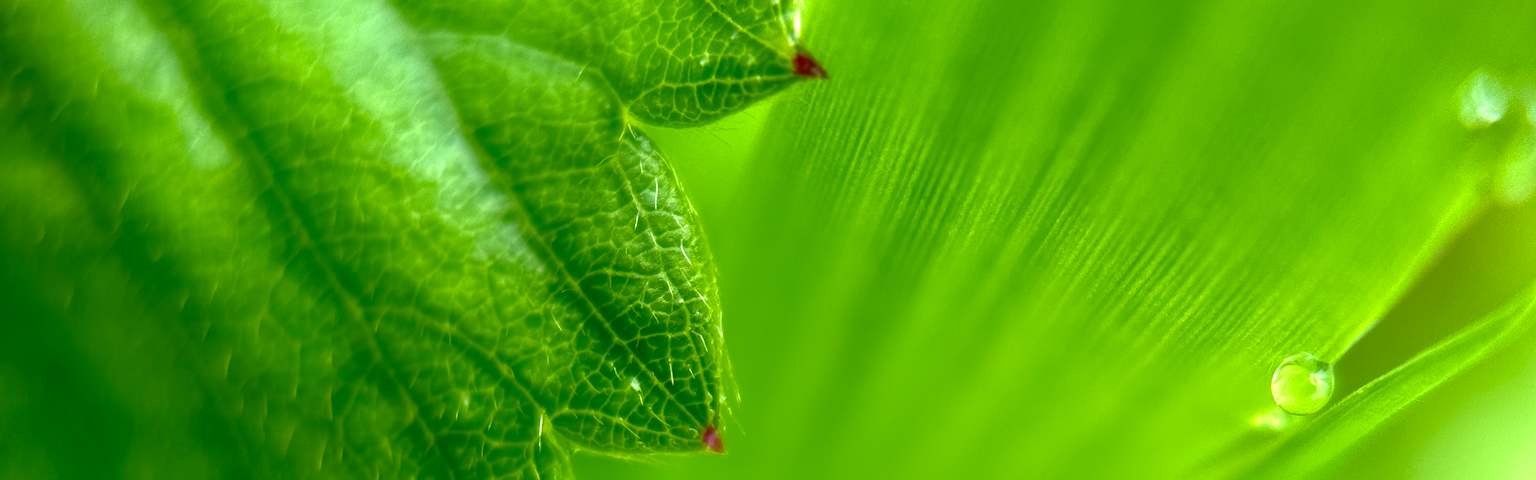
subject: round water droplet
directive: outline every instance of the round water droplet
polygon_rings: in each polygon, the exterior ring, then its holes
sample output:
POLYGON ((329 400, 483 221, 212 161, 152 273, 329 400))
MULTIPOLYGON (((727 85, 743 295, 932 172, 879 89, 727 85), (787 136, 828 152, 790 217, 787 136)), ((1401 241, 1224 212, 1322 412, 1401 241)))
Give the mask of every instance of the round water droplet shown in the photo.
POLYGON ((1334 384, 1334 371, 1332 365, 1309 353, 1301 353, 1285 359, 1275 371, 1272 378, 1271 389, 1276 404, 1286 411, 1298 415, 1312 414, 1322 409, 1328 402, 1333 392, 1334 384))
POLYGON ((1463 124, 1470 129, 1483 128, 1501 120, 1508 111, 1510 100, 1510 96, 1506 88, 1497 78, 1485 71, 1478 70, 1463 85, 1460 92, 1460 117, 1463 124))

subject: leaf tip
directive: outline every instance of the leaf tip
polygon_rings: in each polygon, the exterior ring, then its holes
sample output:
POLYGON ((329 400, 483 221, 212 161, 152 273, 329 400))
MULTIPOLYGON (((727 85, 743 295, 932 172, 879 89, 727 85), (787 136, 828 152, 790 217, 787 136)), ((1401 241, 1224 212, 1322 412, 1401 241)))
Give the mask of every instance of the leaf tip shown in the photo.
POLYGON ((801 51, 796 54, 794 61, 794 72, 797 76, 815 79, 827 79, 828 75, 825 69, 807 52, 801 51))
POLYGON ((713 453, 720 454, 724 454, 724 445, 719 433, 713 425, 709 425, 704 429, 701 440, 707 450, 713 453))

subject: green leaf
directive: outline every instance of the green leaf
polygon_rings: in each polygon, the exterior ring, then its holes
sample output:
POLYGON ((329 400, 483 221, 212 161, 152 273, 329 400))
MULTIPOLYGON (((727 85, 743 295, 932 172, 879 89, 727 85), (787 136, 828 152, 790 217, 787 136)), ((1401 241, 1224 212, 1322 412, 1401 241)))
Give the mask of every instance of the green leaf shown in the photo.
POLYGON ((800 12, 786 0, 522 0, 472 0, 466 1, 394 0, 408 18, 426 31, 444 30, 466 35, 485 34, 504 37, 574 62, 607 79, 629 113, 646 122, 661 125, 687 125, 713 121, 796 82, 800 12))
POLYGON ((1527 334, 1536 322, 1536 289, 1521 295, 1492 314, 1432 347, 1385 375, 1363 386, 1303 429, 1278 443, 1259 463, 1241 476, 1245 478, 1298 478, 1331 461, 1425 394, 1527 334))
MULTIPOLYGON (((1314 473, 1313 478, 1391 479, 1408 477, 1485 479, 1520 478, 1531 467, 1525 461, 1536 432, 1536 412, 1526 408, 1536 401, 1536 370, 1529 368, 1536 359, 1536 335, 1525 335, 1517 341, 1453 377, 1398 412, 1339 457, 1314 473)), ((1528 292, 1536 275, 1536 244, 1529 241, 1536 233, 1536 201, 1516 206, 1493 208, 1473 223, 1449 248, 1439 254, 1435 264, 1387 316, 1340 363, 1350 365, 1344 392, 1353 390, 1403 364, 1409 358, 1470 325, 1469 320, 1485 317, 1528 292)))
MULTIPOLYGON (((694 211, 669 167, 629 118, 672 124, 705 123, 794 83, 797 51, 781 8, 765 2, 499 2, 478 13, 378 1, 9 0, 0 5, 0 125, 4 133, 4 191, 8 303, 28 313, 19 329, 61 337, 54 351, 73 362, 58 389, 132 375, 128 387, 111 381, 81 405, 113 404, 130 423, 156 426, 107 439, 100 454, 117 474, 154 477, 551 478, 569 474, 568 454, 576 449, 618 455, 707 450, 708 431, 721 429, 728 382, 714 263, 694 211)), ((74 448, 57 448, 40 465, 70 465, 74 448)))

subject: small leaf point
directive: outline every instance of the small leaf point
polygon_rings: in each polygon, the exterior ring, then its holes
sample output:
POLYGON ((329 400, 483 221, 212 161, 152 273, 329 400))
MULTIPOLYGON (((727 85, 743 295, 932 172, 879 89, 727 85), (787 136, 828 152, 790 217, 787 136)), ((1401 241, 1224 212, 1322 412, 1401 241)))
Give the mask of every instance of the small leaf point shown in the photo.
POLYGON ((817 79, 827 79, 828 75, 825 69, 809 54, 805 52, 799 52, 794 59, 795 74, 802 77, 817 79))
POLYGON ((701 439, 702 443, 706 446, 707 450, 713 453, 720 454, 724 454, 724 447, 723 442, 718 432, 714 426, 710 425, 705 428, 701 439))

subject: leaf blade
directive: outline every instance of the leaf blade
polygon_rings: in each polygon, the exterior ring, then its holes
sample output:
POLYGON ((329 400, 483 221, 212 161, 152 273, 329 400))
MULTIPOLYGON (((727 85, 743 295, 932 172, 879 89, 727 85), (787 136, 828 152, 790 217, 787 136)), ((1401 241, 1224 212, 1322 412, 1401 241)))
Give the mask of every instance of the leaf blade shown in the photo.
POLYGON ((1536 322, 1536 290, 1524 292, 1499 309, 1417 355, 1403 364, 1352 393, 1294 434, 1285 439, 1243 476, 1251 478, 1300 478, 1342 455, 1352 446, 1394 418, 1396 414, 1444 383, 1524 336, 1536 322))
MULTIPOLYGON (((187 338, 162 355, 185 355, 205 388, 195 400, 214 405, 234 441, 215 446, 256 476, 482 477, 556 477, 570 474, 566 456, 576 448, 620 455, 703 451, 702 431, 719 426, 724 358, 713 267, 694 214, 665 161, 629 129, 613 90, 596 75, 507 77, 447 78, 452 96, 416 30, 385 2, 181 1, 132 3, 88 0, 59 3, 7 1, 3 34, 5 128, 39 143, 49 159, 69 171, 59 185, 25 185, 19 205, 46 204, 52 190, 80 188, 111 241, 90 247, 95 257, 121 258, 150 311, 144 318, 187 338), (596 117, 608 129, 534 145, 468 136, 461 120, 526 136, 542 134, 542 126, 460 115, 481 101, 522 112, 543 108, 563 119, 589 115, 570 102, 609 103, 596 117), (583 170, 573 160, 609 169, 582 181, 526 189, 540 174, 583 170), (563 88, 568 82, 581 88, 556 93, 560 106, 500 95, 518 88, 563 88), (648 188, 612 198, 599 182, 649 180, 648 188), (635 212, 636 228, 617 228, 611 220, 626 207, 635 212), (672 376, 674 359, 691 373, 672 376)), ((107 321, 102 315, 55 314, 76 325, 107 321)))

